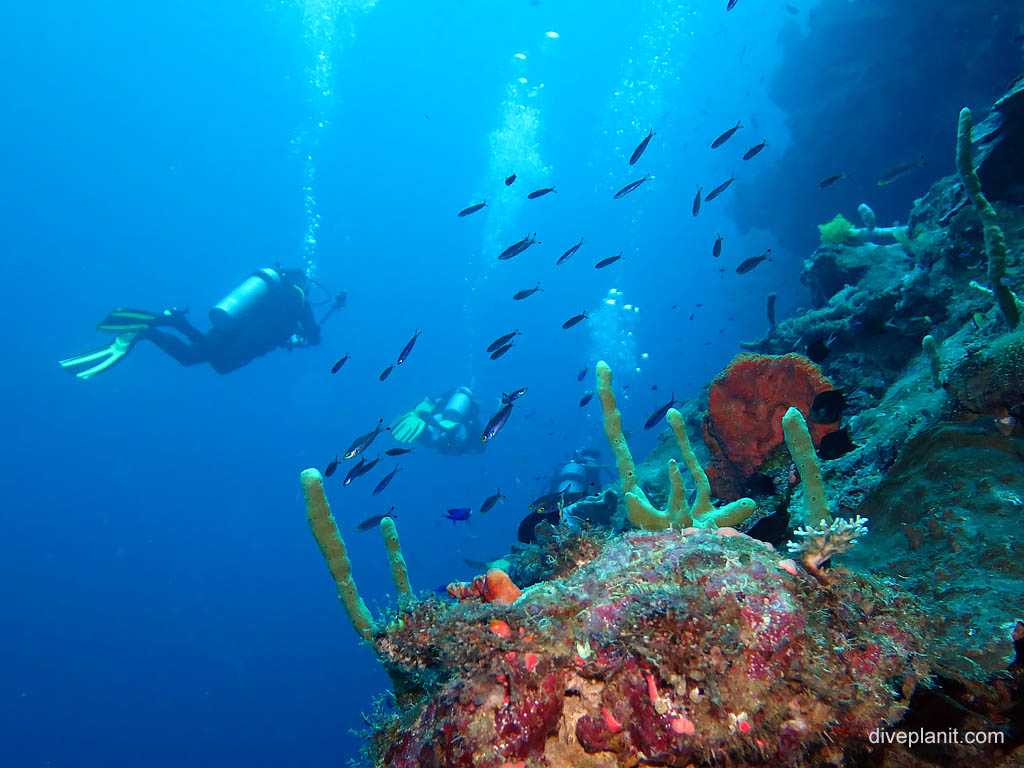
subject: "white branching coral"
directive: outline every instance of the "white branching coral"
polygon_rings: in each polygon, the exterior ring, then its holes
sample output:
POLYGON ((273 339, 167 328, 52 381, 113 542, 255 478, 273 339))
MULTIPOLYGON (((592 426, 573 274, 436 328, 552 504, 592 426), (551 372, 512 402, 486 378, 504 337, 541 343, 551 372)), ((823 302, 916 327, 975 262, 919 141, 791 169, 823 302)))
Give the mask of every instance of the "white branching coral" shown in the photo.
POLYGON ((828 584, 828 573, 820 567, 833 556, 847 551, 855 545, 858 538, 868 532, 867 524, 868 519, 858 515, 855 519, 838 518, 829 523, 823 520, 816 526, 805 527, 794 530, 794 534, 800 540, 788 542, 788 550, 797 555, 805 568, 823 584, 828 584))

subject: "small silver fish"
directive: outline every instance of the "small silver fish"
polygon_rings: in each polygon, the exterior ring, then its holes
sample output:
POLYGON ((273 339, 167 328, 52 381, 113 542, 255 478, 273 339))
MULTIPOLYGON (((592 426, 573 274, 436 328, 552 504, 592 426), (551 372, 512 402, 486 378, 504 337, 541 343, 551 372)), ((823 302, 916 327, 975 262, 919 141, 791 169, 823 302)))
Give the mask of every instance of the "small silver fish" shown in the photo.
POLYGON ((750 160, 762 151, 768 144, 766 139, 759 144, 749 149, 743 156, 743 160, 750 160))
POLYGON ((917 160, 901 165, 885 174, 877 181, 877 186, 885 186, 901 178, 906 175, 912 170, 920 166, 926 165, 925 156, 921 155, 917 160))
POLYGON ((634 150, 629 160, 629 165, 634 165, 639 159, 647 147, 651 139, 655 134, 652 128, 649 133, 634 150))
POLYGON ((515 401, 525 394, 529 390, 525 386, 524 388, 518 389, 509 394, 503 393, 501 398, 501 402, 506 405, 515 401))
POLYGON ((504 406, 490 418, 481 437, 481 443, 485 443, 494 438, 507 422, 514 405, 512 402, 504 406))
POLYGON ((725 191, 731 184, 734 180, 735 177, 731 177, 730 179, 724 182, 715 188, 704 198, 705 202, 712 201, 725 191))
POLYGON ((560 265, 569 259, 572 255, 576 253, 583 244, 583 239, 582 236, 580 241, 569 249, 557 260, 556 265, 560 265))
POLYGON ((335 456, 334 460, 329 463, 325 470, 324 475, 325 477, 329 477, 333 475, 337 469, 339 464, 339 460, 337 456, 335 456))
POLYGON ((472 205, 460 211, 457 215, 459 217, 464 217, 478 211, 487 205, 486 200, 481 203, 472 205))
POLYGON ((528 199, 536 199, 540 197, 544 196, 552 192, 556 192, 555 187, 550 187, 536 190, 532 192, 527 195, 528 199))
MULTIPOLYGON (((741 122, 738 121, 736 125, 723 133, 714 140, 711 145, 711 148, 718 148, 732 137, 736 131, 743 127, 741 122)), ((735 0, 731 0, 733 5, 735 4, 735 0)))
POLYGON ((540 282, 538 281, 535 287, 531 289, 527 289, 521 290, 517 292, 513 295, 513 300, 522 300, 531 296, 537 292, 542 290, 540 287, 540 282))
POLYGON ((503 335, 492 342, 487 348, 487 352, 492 352, 494 351, 508 342, 515 336, 520 334, 519 328, 511 332, 503 335))
POLYGON ((522 253, 533 244, 537 242, 535 238, 536 232, 532 236, 528 235, 519 241, 508 247, 499 255, 498 260, 506 260, 522 253))
POLYGON ((772 260, 768 255, 772 249, 768 249, 767 251, 759 256, 749 258, 740 263, 735 272, 740 275, 748 273, 765 260, 772 260))
POLYGON ((602 260, 595 264, 595 269, 601 269, 610 265, 623 258, 621 250, 616 256, 609 257, 602 260))
POLYGON ((649 175, 642 178, 629 184, 628 184, 613 195, 613 199, 620 199, 634 190, 649 179, 649 175))
POLYGON ((482 504, 480 508, 480 514, 485 514, 489 511, 500 501, 504 501, 507 497, 501 493, 500 489, 498 489, 497 493, 487 498, 482 504))
POLYGON ((383 419, 380 419, 375 429, 371 432, 365 434, 355 439, 343 456, 345 460, 351 459, 366 449, 372 443, 375 438, 382 430, 382 426, 383 419))
POLYGON ((840 173, 835 174, 824 179, 819 182, 819 187, 824 189, 830 186, 838 181, 846 177, 845 171, 840 173))
POLYGON ((568 329, 573 327, 579 323, 583 320, 589 318, 585 311, 584 312, 574 316, 563 323, 562 326, 563 329, 568 329))
POLYGON ((380 524, 385 517, 397 518, 397 515, 393 513, 395 508, 393 505, 388 513, 375 515, 367 518, 361 522, 356 526, 356 530, 361 531, 370 530, 380 525, 380 524))
POLYGON ((508 352, 515 344, 511 342, 498 348, 490 354, 490 360, 497 360, 508 352))

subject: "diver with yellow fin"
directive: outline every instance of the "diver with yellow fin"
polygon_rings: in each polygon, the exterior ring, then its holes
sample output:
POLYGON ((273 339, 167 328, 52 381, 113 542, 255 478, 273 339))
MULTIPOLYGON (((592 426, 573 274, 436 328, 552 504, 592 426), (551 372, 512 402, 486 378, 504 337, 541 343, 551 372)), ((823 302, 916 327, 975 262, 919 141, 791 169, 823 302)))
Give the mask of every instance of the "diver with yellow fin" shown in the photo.
POLYGON ((398 442, 407 444, 419 441, 443 454, 455 455, 481 452, 484 446, 480 439, 482 427, 479 417, 479 405, 475 400, 469 387, 461 386, 436 398, 427 397, 411 410, 399 416, 391 426, 391 434, 398 442))
POLYGON ((308 296, 309 287, 316 283, 298 269, 286 269, 277 266, 257 270, 208 312, 212 328, 203 334, 186 319, 187 309, 173 308, 158 312, 130 309, 115 309, 97 326, 97 330, 117 334, 112 343, 96 350, 60 361, 60 365, 82 379, 88 379, 118 363, 139 341, 148 340, 164 351, 184 367, 207 362, 219 373, 229 373, 276 349, 317 346, 321 339, 320 328, 330 315, 345 304, 345 292, 338 293, 331 307, 319 322, 315 320, 308 296))

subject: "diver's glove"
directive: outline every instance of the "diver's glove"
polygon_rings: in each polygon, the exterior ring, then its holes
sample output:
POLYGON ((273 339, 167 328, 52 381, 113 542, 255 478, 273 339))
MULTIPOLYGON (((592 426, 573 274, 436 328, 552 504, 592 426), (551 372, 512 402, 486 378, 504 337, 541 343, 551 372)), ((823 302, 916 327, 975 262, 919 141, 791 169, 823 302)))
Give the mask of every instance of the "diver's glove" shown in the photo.
POLYGON ((398 441, 404 443, 411 443, 418 439, 426 427, 428 421, 431 417, 435 408, 434 402, 430 398, 426 398, 412 410, 401 415, 394 421, 391 427, 392 436, 398 441))
POLYGON ((139 335, 138 330, 118 335, 111 344, 87 353, 59 361, 61 366, 69 370, 79 366, 95 363, 91 367, 75 372, 76 377, 84 380, 104 371, 118 362, 128 353, 136 341, 139 335))

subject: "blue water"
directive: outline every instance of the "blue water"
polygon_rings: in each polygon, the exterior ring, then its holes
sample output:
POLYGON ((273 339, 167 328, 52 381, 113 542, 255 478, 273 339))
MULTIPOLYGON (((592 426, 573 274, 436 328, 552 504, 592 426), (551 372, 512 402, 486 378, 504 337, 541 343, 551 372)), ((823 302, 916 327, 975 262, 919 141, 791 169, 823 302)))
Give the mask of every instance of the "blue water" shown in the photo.
POLYGON ((638 428, 671 395, 691 397, 747 340, 765 331, 764 295, 778 291, 780 318, 806 300, 795 278, 802 257, 762 228, 742 235, 727 194, 691 217, 692 194, 733 176, 785 173, 774 161, 787 145, 786 114, 765 94, 764 83, 783 54, 775 41, 784 24, 804 25, 813 3, 801 3, 800 14, 743 1, 727 15, 723 2, 449 2, 185 2, 171 3, 20 3, 7 9, 0 36, 4 89, 3 279, 0 296, 5 325, 3 488, 0 546, 0 764, 14 766, 344 765, 361 743, 351 732, 387 681, 351 630, 306 522, 297 482, 302 468, 323 467, 356 436, 446 389, 471 384, 487 418, 503 390, 530 387, 506 429, 478 456, 449 457, 418 450, 379 498, 369 492, 394 461, 345 489, 335 477, 327 486, 365 598, 377 612, 389 607, 390 585, 378 532, 356 533, 355 523, 394 505, 414 587, 424 590, 475 574, 461 559, 493 559, 508 550, 527 503, 578 447, 606 449, 597 406, 577 407, 600 357, 613 362, 634 454, 644 456, 657 437, 638 428), (85 383, 63 373, 55 362, 105 342, 92 327, 115 306, 190 306, 193 322, 206 329, 206 310, 254 269, 277 262, 309 266, 331 291, 346 290, 348 306, 329 321, 318 349, 273 353, 226 377, 205 366, 183 369, 151 345, 140 344, 122 364, 85 383), (499 487, 509 499, 486 516, 455 526, 441 517, 448 507, 477 506, 499 487), (497 362, 483 352, 493 337, 521 328, 518 346, 497 362), (423 332, 409 360, 382 383, 378 377, 417 328, 423 332), (509 262, 495 260, 502 248, 535 231, 542 242, 509 262), (740 279, 734 266, 770 247, 776 258, 740 279), (707 144, 740 118, 750 127, 714 153, 707 144), (658 133, 635 168, 625 160, 652 126, 658 133), (620 201, 612 193, 649 172, 654 178, 620 201), (583 236, 587 242, 570 262, 555 268, 555 258, 583 236), (753 163, 739 156, 767 136, 772 146, 753 163), (545 291, 518 303, 510 295, 539 281, 545 291), (489 207, 461 220, 455 212, 486 197, 489 207), (592 319, 568 331, 561 322, 586 309, 592 319), (524 194, 552 183, 559 192, 532 202, 524 194), (625 259, 600 272, 592 264, 622 250, 625 259), (709 256, 716 234, 726 237, 723 258, 709 256), (353 359, 334 377, 329 368, 346 351, 353 359))

